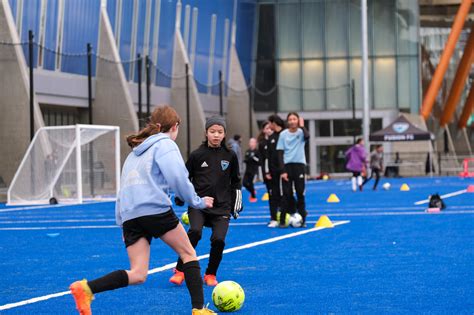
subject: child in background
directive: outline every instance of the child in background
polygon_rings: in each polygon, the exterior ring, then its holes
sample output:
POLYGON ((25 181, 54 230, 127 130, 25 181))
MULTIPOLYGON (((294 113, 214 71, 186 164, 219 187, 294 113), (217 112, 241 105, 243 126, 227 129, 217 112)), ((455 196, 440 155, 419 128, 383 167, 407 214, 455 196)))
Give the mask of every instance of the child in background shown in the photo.
POLYGON ((349 148, 345 153, 347 163, 346 164, 347 169, 352 172, 352 176, 351 180, 352 186, 352 190, 355 192, 358 186, 361 192, 363 188, 362 183, 363 183, 362 176, 363 171, 364 173, 366 162, 366 152, 364 146, 364 142, 362 138, 356 140, 356 144, 349 148))
POLYGON ((249 201, 252 202, 257 202, 255 187, 254 189, 254 179, 258 172, 258 168, 260 164, 260 156, 259 152, 257 148, 257 141, 254 137, 249 140, 249 149, 245 152, 244 162, 246 165, 245 173, 243 179, 243 186, 249 191, 251 195, 249 201))
POLYGON ((309 133, 304 125, 304 121, 296 112, 292 112, 287 115, 287 126, 289 127, 281 132, 276 149, 280 152, 280 163, 282 171, 281 175, 283 192, 283 196, 281 204, 280 227, 285 227, 286 213, 294 214, 297 211, 302 217, 302 222, 301 227, 305 227, 307 213, 305 205, 305 169, 306 165, 305 148, 306 141, 309 139, 309 133), (295 199, 294 197, 293 186, 296 192, 297 199, 295 205, 295 199))

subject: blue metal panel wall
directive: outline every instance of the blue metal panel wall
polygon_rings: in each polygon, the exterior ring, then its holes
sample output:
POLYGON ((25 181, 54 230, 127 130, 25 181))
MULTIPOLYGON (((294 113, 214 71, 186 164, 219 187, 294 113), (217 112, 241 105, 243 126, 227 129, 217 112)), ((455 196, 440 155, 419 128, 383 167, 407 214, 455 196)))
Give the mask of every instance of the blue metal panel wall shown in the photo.
MULTIPOLYGON (((138 15, 138 19, 136 45, 136 55, 140 53, 141 57, 146 58, 143 54, 144 48, 144 39, 146 16, 147 12, 146 11, 146 1, 141 0, 143 1, 139 1, 138 10, 139 10, 138 15)), ((134 77, 134 81, 138 83, 138 68, 136 64, 135 66, 134 77)), ((142 72, 142 82, 144 82, 144 73, 142 72)), ((142 66, 142 71, 143 71, 144 68, 142 66)), ((143 62, 144 64, 144 60, 143 58, 143 62)))
MULTIPOLYGON (((194 73, 195 79, 199 82, 203 84, 207 84, 207 77, 209 58, 210 37, 211 31, 211 19, 213 12, 213 8, 210 2, 212 1, 205 0, 203 1, 196 1, 191 4, 198 7, 197 39, 196 42, 196 51, 194 69, 194 73)), ((207 92, 206 87, 198 83, 198 90, 203 93, 207 92)))
POLYGON ((159 35, 159 40, 158 59, 156 76, 158 85, 166 87, 171 87, 171 82, 170 77, 172 73, 173 55, 175 21, 176 11, 176 1, 161 1, 161 13, 159 35))
MULTIPOLYGON (((41 1, 37 0, 35 1, 31 1, 24 3, 22 23, 22 34, 20 34, 21 41, 28 42, 28 33, 31 29, 35 35, 35 40, 38 40, 38 35, 40 18, 38 13, 40 10, 41 1)), ((26 57, 26 61, 29 67, 28 46, 24 44, 23 49, 26 57)), ((36 67, 37 63, 37 56, 38 52, 35 46, 34 53, 34 61, 33 66, 36 67)))
MULTIPOLYGON (((229 33, 228 44, 226 48, 227 52, 227 57, 229 58, 230 38, 230 34, 231 26, 233 18, 233 1, 223 0, 217 1, 211 1, 215 6, 214 12, 217 16, 215 50, 213 70, 212 80, 212 84, 219 83, 219 71, 223 71, 223 74, 228 72, 224 70, 224 66, 227 71, 229 60, 228 58, 225 65, 223 65, 223 51, 224 47, 225 25, 225 19, 229 19, 229 33), (216 2, 218 3, 216 8, 216 2)), ((219 89, 217 84, 212 90, 214 94, 219 95, 219 89)), ((224 81, 227 81, 227 78, 223 78, 224 81)))
POLYGON ((17 6, 17 0, 10 0, 8 1, 11 9, 14 20, 16 18, 17 6))
POLYGON ((247 84, 250 84, 251 74, 253 48, 254 26, 255 20, 256 0, 240 0, 238 5, 236 21, 237 25, 236 46, 241 65, 247 84))
POLYGON ((106 9, 108 14, 112 29, 115 35, 115 28, 114 30, 115 25, 116 11, 117 0, 107 0, 107 5, 106 9))
POLYGON ((44 57, 43 68, 49 70, 54 70, 55 66, 55 61, 56 55, 48 50, 56 50, 57 26, 58 9, 59 5, 59 0, 48 0, 46 20, 45 31, 45 40, 44 45, 49 49, 44 52, 44 57))
MULTIPOLYGON (((119 50, 122 61, 127 61, 134 58, 130 55, 131 41, 132 24, 133 14, 133 1, 123 1, 122 8, 122 21, 120 39, 120 45, 119 50)), ((126 78, 129 79, 129 68, 130 64, 126 62, 124 64, 124 69, 126 78)))
MULTIPOLYGON (((64 39, 62 49, 63 53, 86 53, 86 43, 91 43, 95 51, 97 46, 100 5, 100 0, 77 0, 75 1, 65 1, 64 32, 64 39)), ((69 57, 63 56, 62 61, 62 71, 79 74, 87 75, 87 59, 85 56, 77 57, 69 57)), ((92 68, 95 68, 95 60, 92 68)))

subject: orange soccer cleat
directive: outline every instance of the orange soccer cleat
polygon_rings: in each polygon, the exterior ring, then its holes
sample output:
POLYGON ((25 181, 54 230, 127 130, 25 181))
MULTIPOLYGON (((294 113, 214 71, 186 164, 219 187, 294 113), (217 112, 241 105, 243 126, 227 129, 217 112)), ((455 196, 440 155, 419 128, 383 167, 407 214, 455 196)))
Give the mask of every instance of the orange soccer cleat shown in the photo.
POLYGON ((185 273, 176 269, 174 269, 174 273, 173 275, 169 280, 169 282, 173 283, 176 285, 182 285, 182 284, 185 279, 184 274, 185 273))
POLYGON ((192 311, 192 315, 201 315, 216 314, 218 314, 211 310, 206 307, 205 307, 201 309, 196 309, 195 307, 192 311))
POLYGON ((95 298, 90 288, 87 283, 86 279, 74 282, 70 285, 70 289, 76 304, 76 308, 80 315, 91 315, 91 307, 90 309, 91 301, 95 298))
POLYGON ((218 283, 217 279, 216 281, 216 276, 214 275, 208 274, 210 275, 206 274, 204 276, 204 281, 206 285, 211 286, 216 286, 218 283))

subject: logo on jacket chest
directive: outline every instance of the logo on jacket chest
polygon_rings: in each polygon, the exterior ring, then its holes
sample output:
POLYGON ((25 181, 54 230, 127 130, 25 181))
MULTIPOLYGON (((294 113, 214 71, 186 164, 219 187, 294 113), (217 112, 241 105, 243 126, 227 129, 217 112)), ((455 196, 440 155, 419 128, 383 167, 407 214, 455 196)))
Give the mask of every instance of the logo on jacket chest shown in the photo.
POLYGON ((230 163, 228 162, 230 161, 222 160, 221 161, 221 167, 224 172, 228 167, 230 163))

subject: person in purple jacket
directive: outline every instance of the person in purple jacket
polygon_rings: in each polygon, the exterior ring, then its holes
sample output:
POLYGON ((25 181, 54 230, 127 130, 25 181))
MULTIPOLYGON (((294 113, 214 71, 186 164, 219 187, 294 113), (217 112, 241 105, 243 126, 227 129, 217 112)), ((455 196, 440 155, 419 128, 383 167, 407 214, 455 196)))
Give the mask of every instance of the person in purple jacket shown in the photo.
POLYGON ((347 163, 345 168, 352 172, 352 176, 351 180, 352 184, 352 190, 355 192, 359 186, 359 190, 362 191, 362 187, 363 180, 361 174, 366 168, 366 153, 363 140, 364 139, 360 138, 356 140, 356 144, 349 148, 345 153, 347 163))

